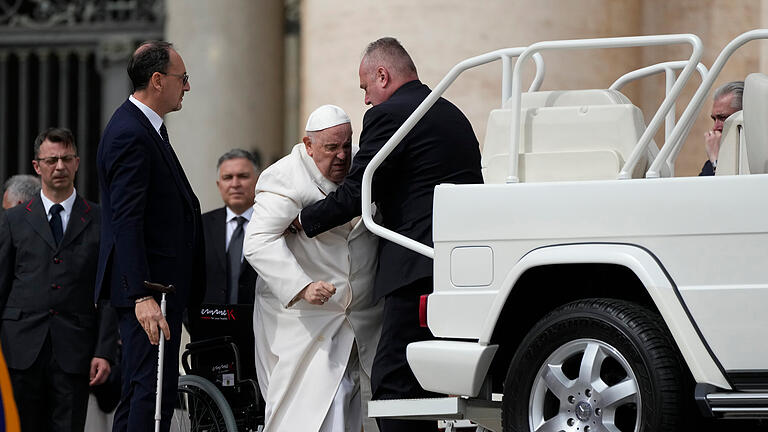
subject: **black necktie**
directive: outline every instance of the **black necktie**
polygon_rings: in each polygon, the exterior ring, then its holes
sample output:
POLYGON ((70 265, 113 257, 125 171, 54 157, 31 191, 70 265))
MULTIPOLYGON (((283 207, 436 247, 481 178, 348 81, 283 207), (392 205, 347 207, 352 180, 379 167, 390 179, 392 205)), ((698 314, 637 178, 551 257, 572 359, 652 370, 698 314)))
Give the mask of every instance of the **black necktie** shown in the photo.
POLYGON ((241 265, 241 258, 243 247, 244 232, 243 225, 246 220, 243 216, 237 216, 237 226, 232 235, 227 253, 228 269, 227 275, 228 289, 227 299, 229 304, 238 304, 238 287, 241 265))
POLYGON ((61 217, 60 212, 64 210, 62 204, 54 204, 50 209, 51 218, 49 222, 54 239, 57 246, 58 246, 63 236, 63 226, 61 217))
POLYGON ((167 129, 163 122, 159 130, 162 138, 166 144, 166 145, 170 146, 169 136, 167 130, 167 129))
POLYGON ((178 170, 189 189, 191 192, 191 187, 188 182, 188 180, 184 174, 183 169, 177 156, 170 143, 168 134, 167 129, 163 123, 160 128, 159 131, 164 142, 167 150, 171 155, 176 164, 178 170))

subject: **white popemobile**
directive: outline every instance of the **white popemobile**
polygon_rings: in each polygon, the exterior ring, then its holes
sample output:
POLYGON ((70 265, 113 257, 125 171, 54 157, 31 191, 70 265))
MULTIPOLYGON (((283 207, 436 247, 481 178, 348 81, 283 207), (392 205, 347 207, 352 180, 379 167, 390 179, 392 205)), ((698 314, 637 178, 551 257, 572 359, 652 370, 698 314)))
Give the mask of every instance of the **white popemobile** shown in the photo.
POLYGON ((437 340, 410 344, 407 361, 424 389, 451 395, 444 398, 404 401, 373 401, 369 406, 370 416, 472 420, 483 429, 498 431, 656 431, 695 430, 696 417, 768 418, 768 174, 768 75, 752 74, 747 77, 742 110, 726 121, 716 177, 674 178, 674 161, 719 72, 733 52, 748 41, 768 38, 768 29, 742 33, 725 47, 708 72, 700 63, 702 43, 694 34, 539 42, 528 47, 504 49, 466 60, 455 66, 367 167, 363 182, 363 218, 372 232, 434 259, 434 291, 423 304, 426 322, 437 340), (433 224, 434 250, 373 223, 369 208, 371 179, 375 170, 408 131, 462 71, 500 59, 503 63, 502 106, 490 113, 482 157, 485 185, 440 185, 435 189, 433 224), (688 60, 663 63, 626 74, 605 90, 537 91, 543 77, 542 51, 688 44, 692 48, 688 60), (618 90, 628 82, 658 72, 667 74, 667 95, 646 128, 641 111, 618 90), (676 125, 673 105, 687 81, 698 70, 703 81, 676 125), (531 59, 537 63, 537 75, 528 93, 521 90, 521 67, 531 59), (660 151, 652 139, 666 118, 665 141, 660 151))

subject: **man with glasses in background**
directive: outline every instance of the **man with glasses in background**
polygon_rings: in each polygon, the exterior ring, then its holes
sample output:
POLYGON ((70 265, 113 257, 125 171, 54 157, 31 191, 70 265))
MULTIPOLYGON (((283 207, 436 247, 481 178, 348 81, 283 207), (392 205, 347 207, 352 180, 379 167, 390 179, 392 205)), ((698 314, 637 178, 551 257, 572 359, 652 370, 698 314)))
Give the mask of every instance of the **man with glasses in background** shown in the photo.
POLYGON ((0 217, 0 310, 2 318, 0 338, 9 370, 23 431, 82 431, 85 423, 89 387, 103 383, 110 375, 110 363, 114 362, 117 348, 117 326, 113 311, 104 303, 95 308, 93 300, 99 245, 100 208, 77 194, 73 182, 80 162, 72 133, 68 129, 50 128, 39 135, 35 141, 33 167, 42 180, 41 192, 27 203, 11 208, 0 217))
POLYGON ((704 134, 705 148, 708 159, 702 167, 699 176, 711 176, 715 175, 723 130, 724 122, 732 115, 737 112, 742 110, 742 102, 744 86, 744 81, 733 81, 725 84, 715 90, 713 97, 713 103, 711 115, 713 122, 713 128, 704 134))

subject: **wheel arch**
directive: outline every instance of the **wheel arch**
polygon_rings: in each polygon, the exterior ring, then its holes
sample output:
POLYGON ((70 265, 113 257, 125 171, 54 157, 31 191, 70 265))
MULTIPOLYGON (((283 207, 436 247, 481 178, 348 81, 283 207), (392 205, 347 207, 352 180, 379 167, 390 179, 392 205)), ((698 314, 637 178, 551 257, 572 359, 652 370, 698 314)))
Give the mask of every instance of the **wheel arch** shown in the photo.
POLYGON ((548 312, 559 306, 581 298, 602 297, 621 299, 639 303, 659 314, 668 328, 696 382, 707 383, 726 389, 731 388, 720 365, 698 331, 673 281, 656 257, 639 245, 608 243, 583 243, 548 246, 529 251, 508 273, 486 317, 479 340, 480 344, 496 344, 500 346, 489 371, 497 384, 519 344, 531 328, 548 312), (563 285, 575 281, 576 288, 563 290, 563 285), (621 289, 616 289, 617 284, 621 284, 621 289))

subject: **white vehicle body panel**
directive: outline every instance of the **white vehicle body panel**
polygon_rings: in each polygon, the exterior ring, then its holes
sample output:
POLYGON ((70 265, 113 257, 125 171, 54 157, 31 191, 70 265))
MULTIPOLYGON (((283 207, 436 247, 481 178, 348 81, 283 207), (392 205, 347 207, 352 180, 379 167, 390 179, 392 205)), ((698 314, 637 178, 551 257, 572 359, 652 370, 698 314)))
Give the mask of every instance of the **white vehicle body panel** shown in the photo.
POLYGON ((745 80, 743 114, 734 114, 727 124, 721 149, 723 166, 713 177, 673 178, 676 158, 717 77, 734 51, 750 40, 768 39, 768 28, 741 33, 723 49, 708 71, 701 63, 702 43, 694 34, 538 42, 525 48, 505 49, 468 59, 456 65, 370 162, 363 176, 362 215, 371 232, 434 260, 434 290, 427 303, 427 323, 437 340, 408 344, 408 363, 426 390, 490 400, 490 390, 500 383, 498 375, 486 380, 490 363, 500 345, 498 368, 507 368, 520 337, 535 334, 530 327, 547 312, 575 299, 606 296, 655 306, 695 380, 697 402, 704 412, 737 418, 766 418, 768 412, 768 373, 768 314, 765 310, 768 300, 768 129, 764 120, 768 111, 768 75, 752 74, 745 80), (491 112, 482 157, 484 184, 436 186, 433 213, 433 248, 376 225, 370 216, 371 188, 374 171, 462 71, 500 58, 502 63, 502 107, 491 112), (538 92, 544 69, 539 57, 541 51, 666 45, 690 44, 690 59, 656 64, 624 75, 607 89, 538 92), (666 96, 645 128, 643 113, 618 91, 627 82, 662 71, 666 74, 666 96), (695 69, 703 81, 676 123, 674 103, 695 69), (537 76, 528 93, 522 94, 521 69, 529 59, 537 60, 537 76), (588 272, 605 270, 606 277, 579 292, 582 277, 602 276, 588 272), (652 142, 663 120, 665 143, 660 149, 652 142), (506 329, 518 327, 510 343, 504 339, 506 329), (523 303, 542 301, 537 309, 523 303), (546 280, 550 286, 536 286, 537 280, 546 280), (552 286, 550 281, 562 281, 563 286, 552 286), (513 69, 510 60, 519 55, 513 69))
POLYGON ((726 388, 730 387, 703 344, 708 345, 725 370, 768 370, 768 340, 764 336, 768 321, 764 308, 768 301, 768 216, 768 200, 762 198, 768 188, 768 175, 676 178, 497 185, 442 185, 436 188, 434 232, 435 248, 435 290, 428 303, 429 327, 437 337, 477 339, 482 345, 489 342, 498 315, 517 276, 536 259, 534 249, 551 246, 584 243, 610 243, 632 245, 639 251, 646 248, 657 260, 616 248, 611 252, 573 246, 554 255, 539 259, 539 263, 578 262, 617 263, 631 268, 645 285, 673 334, 696 380, 726 388), (489 285, 481 287, 456 287, 451 283, 448 265, 453 248, 466 246, 487 246, 493 250, 493 278, 489 285), (445 312, 448 303, 462 309, 461 315, 445 312), (703 337, 703 342, 683 307, 687 308, 703 337), (684 301, 681 306, 675 287, 684 301))
POLYGON ((476 396, 480 390, 494 355, 498 349, 498 345, 485 345, 456 341, 443 341, 434 340, 408 344, 407 349, 407 360, 420 384, 425 389, 442 393, 476 396))

